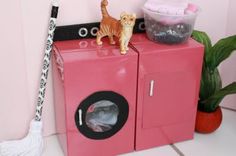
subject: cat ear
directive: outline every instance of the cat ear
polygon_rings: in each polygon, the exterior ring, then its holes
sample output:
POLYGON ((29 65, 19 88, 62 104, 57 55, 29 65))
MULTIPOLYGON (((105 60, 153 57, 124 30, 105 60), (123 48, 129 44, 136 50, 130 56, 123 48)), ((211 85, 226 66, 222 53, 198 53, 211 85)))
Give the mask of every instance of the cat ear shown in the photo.
POLYGON ((133 12, 132 17, 136 18, 136 14, 134 13, 133 12))
POLYGON ((121 18, 127 14, 126 12, 122 12, 120 16, 120 18, 121 18))

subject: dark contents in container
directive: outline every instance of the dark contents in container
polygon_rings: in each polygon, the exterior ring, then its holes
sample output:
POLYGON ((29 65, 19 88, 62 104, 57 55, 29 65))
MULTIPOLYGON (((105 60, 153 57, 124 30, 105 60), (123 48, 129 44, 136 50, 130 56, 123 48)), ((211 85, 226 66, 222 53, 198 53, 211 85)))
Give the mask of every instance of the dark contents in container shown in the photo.
POLYGON ((172 25, 167 25, 156 21, 150 17, 147 17, 145 20, 146 30, 149 38, 155 41, 162 42, 160 43, 174 44, 181 43, 185 41, 190 37, 191 33, 192 26, 190 24, 180 23, 172 25))

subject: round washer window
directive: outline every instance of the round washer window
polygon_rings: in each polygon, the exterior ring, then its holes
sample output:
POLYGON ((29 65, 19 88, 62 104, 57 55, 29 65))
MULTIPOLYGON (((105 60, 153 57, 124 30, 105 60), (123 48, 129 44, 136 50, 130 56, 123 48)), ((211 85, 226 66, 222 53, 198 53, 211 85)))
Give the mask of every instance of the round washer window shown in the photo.
POLYGON ((105 132, 111 130, 117 122, 118 121, 119 109, 116 104, 110 101, 106 100, 101 100, 91 105, 88 109, 86 113, 86 118, 85 120, 87 125, 92 131, 99 132, 105 132))
POLYGON ((105 139, 110 137, 117 133, 124 125, 126 123, 128 116, 129 112, 129 108, 127 100, 124 97, 117 93, 110 91, 100 91, 102 92, 97 92, 89 96, 80 103, 77 110, 75 114, 75 119, 76 125, 79 131, 85 136, 92 139, 105 139))

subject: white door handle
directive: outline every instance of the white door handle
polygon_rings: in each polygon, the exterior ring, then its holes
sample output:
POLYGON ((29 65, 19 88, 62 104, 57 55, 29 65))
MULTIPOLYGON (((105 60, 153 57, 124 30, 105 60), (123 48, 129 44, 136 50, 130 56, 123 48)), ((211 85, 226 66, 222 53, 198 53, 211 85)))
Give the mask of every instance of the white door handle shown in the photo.
POLYGON ((82 111, 83 110, 79 109, 79 125, 82 126, 82 111))
POLYGON ((149 95, 152 96, 153 96, 154 92, 154 80, 151 80, 150 83, 150 88, 149 95))

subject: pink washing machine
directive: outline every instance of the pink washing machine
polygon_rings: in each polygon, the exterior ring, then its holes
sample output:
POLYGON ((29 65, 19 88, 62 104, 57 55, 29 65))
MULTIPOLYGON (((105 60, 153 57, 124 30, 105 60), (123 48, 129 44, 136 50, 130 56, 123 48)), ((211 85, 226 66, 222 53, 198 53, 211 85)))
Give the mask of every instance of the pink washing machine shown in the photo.
POLYGON ((140 35, 134 35, 131 42, 139 54, 138 87, 137 101, 136 144, 136 150, 140 150, 163 145, 175 143, 181 141, 192 139, 193 137, 195 122, 195 118, 197 107, 201 72, 204 49, 202 45, 191 39, 186 44, 172 45, 159 44, 149 41, 145 34, 140 35))
POLYGON ((66 156, 112 156, 123 153, 134 151, 135 133, 136 92, 137 82, 138 54, 131 49, 126 56, 120 55, 118 46, 114 46, 108 45, 105 41, 103 46, 97 46, 94 39, 83 39, 85 40, 62 41, 56 42, 54 46, 53 72, 54 80, 54 93, 57 130, 60 142, 66 156))

